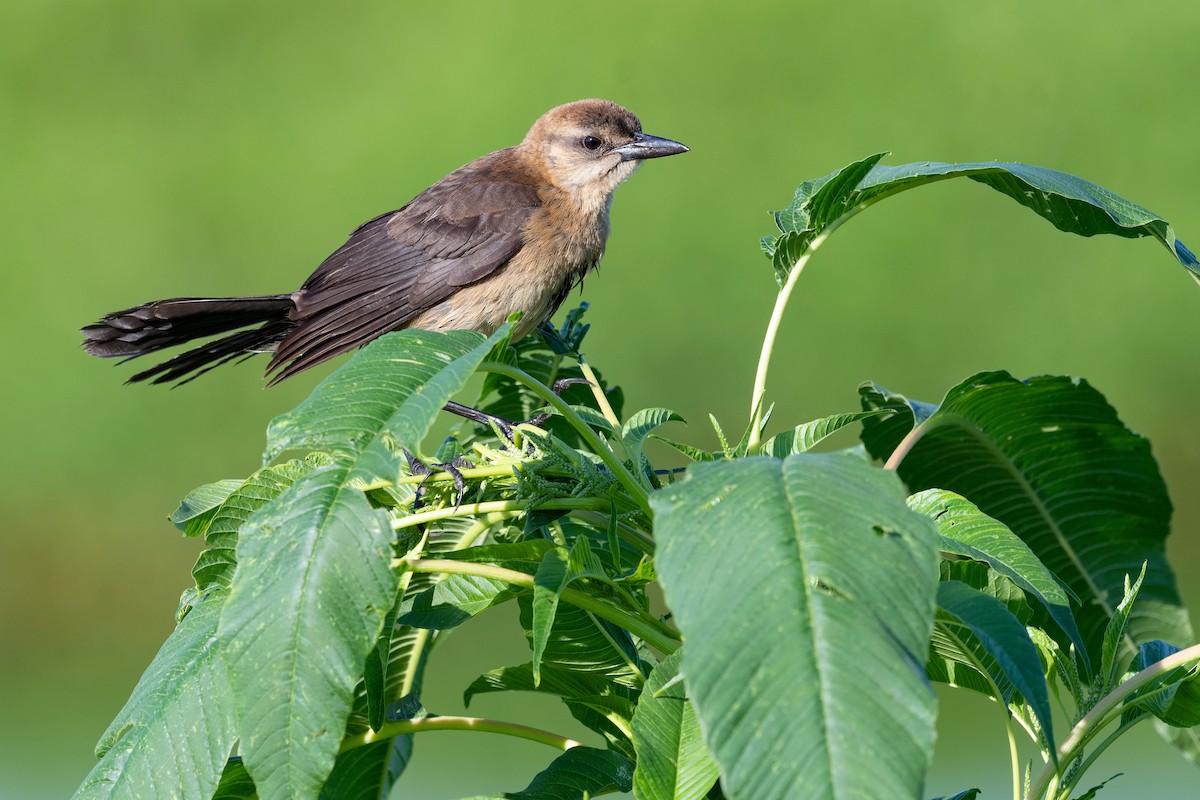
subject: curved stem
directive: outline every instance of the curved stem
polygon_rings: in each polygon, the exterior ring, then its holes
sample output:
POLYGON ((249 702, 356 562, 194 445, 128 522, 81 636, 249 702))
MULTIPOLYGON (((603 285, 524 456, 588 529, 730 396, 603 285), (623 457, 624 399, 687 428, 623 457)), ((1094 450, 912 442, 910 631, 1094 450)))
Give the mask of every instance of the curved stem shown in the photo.
POLYGON ((564 751, 581 745, 583 743, 547 731, 527 726, 496 720, 468 717, 444 716, 432 716, 419 719, 394 721, 384 724, 378 732, 370 730, 358 735, 347 737, 341 744, 340 753, 375 742, 411 733, 439 730, 462 730, 488 732, 516 737, 543 744, 564 751))
POLYGON ((650 515, 648 495, 635 477, 616 456, 614 452, 570 406, 549 388, 525 372, 509 365, 490 361, 480 365, 479 369, 503 375, 521 383, 531 390, 563 416, 595 454, 601 458, 637 505, 645 514, 650 515))
MULTIPOLYGON (((1119 714, 1124 701, 1142 687, 1160 678, 1166 673, 1189 664, 1200 661, 1200 645, 1193 645, 1150 665, 1127 680, 1099 701, 1073 728, 1058 750, 1058 764, 1069 764, 1081 755, 1083 749, 1112 719, 1114 713, 1119 714)), ((1033 782, 1026 796, 1027 800, 1043 797, 1052 780, 1058 776, 1058 767, 1051 761, 1033 782)))
POLYGON ((583 375, 587 380, 594 397, 603 415, 616 432, 621 430, 621 424, 589 364, 581 357, 578 360, 579 367, 583 375))
POLYGON ((393 520, 392 527, 396 530, 412 527, 434 521, 461 516, 477 516, 489 514, 506 514, 515 516, 527 510, 577 510, 608 511, 611 507, 609 501, 592 498, 559 498, 548 500, 528 509, 523 505, 515 501, 488 501, 429 510, 408 515, 393 520))
POLYGON ((932 417, 915 426, 902 440, 890 456, 884 466, 885 470, 895 471, 906 456, 932 427, 930 424, 932 417))
MULTIPOLYGON (((679 648, 680 634, 656 619, 632 613, 613 604, 602 601, 584 592, 568 587, 560 592, 562 600, 626 629, 660 651, 668 655, 679 648)), ((442 559, 398 559, 394 564, 412 572, 459 574, 484 577, 527 588, 534 588, 534 576, 528 574, 491 565, 442 559)))
POLYGON ((751 421, 748 450, 752 451, 760 443, 762 410, 766 392, 766 380, 774 345, 784 312, 791 294, 805 265, 831 232, 831 228, 812 240, 807 249, 797 260, 780 290, 767 327, 756 371, 750 410, 751 421))

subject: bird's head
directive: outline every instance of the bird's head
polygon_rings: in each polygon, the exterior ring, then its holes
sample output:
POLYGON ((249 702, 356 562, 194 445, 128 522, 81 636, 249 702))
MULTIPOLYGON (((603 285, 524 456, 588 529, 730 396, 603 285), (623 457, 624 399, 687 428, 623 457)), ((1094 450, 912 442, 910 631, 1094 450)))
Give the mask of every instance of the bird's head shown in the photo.
POLYGON ((606 202, 618 185, 635 172, 642 160, 687 152, 688 148, 681 143, 643 133, 637 117, 617 104, 601 99, 587 99, 555 107, 540 117, 526 136, 521 146, 536 161, 548 180, 557 187, 578 194, 582 202, 606 202))

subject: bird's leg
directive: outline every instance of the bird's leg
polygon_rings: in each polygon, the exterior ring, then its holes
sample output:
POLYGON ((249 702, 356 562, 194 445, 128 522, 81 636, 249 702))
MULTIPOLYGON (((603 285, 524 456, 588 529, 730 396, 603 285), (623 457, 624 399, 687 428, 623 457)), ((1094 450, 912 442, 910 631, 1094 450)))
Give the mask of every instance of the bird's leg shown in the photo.
MULTIPOLYGON (((527 424, 540 426, 552 416, 552 412, 543 412, 527 420, 515 422, 493 415, 465 405, 450 401, 445 404, 444 410, 485 426, 496 425, 510 442, 514 441, 515 429, 518 425, 527 424)), ((560 395, 564 390, 573 385, 589 383, 585 378, 564 378, 555 381, 551 388, 556 395, 560 395)))
MULTIPOLYGON (((449 462, 432 464, 432 466, 451 475, 455 489, 455 510, 461 505, 465 494, 465 479, 459 470, 474 467, 471 462, 462 457, 457 457, 449 462)), ((430 467, 416 457, 407 448, 401 448, 412 475, 425 478, 417 485, 415 496, 415 505, 419 503, 426 491, 425 482, 433 473, 430 467)))

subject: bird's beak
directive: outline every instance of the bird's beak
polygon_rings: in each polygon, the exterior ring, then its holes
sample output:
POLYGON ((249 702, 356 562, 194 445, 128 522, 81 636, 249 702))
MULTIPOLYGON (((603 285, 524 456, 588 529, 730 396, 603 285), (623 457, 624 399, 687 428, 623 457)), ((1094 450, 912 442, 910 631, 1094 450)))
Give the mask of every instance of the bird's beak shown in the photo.
POLYGON ((638 132, 632 142, 613 148, 612 152, 618 153, 623 161, 638 160, 661 157, 687 152, 689 148, 679 142, 638 132))

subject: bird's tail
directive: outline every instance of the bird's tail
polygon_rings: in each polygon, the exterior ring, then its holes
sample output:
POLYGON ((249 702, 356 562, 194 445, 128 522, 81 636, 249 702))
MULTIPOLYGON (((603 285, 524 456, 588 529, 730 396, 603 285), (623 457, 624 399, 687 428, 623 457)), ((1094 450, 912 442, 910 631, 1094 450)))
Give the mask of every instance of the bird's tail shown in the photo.
POLYGON ((229 334, 186 351, 130 378, 129 382, 150 380, 154 384, 174 381, 187 382, 221 364, 244 355, 273 350, 279 341, 295 324, 288 318, 295 305, 290 295, 263 296, 232 298, 174 298, 152 302, 106 315, 103 319, 82 329, 84 350, 98 357, 130 359, 201 338, 223 333, 229 334))

